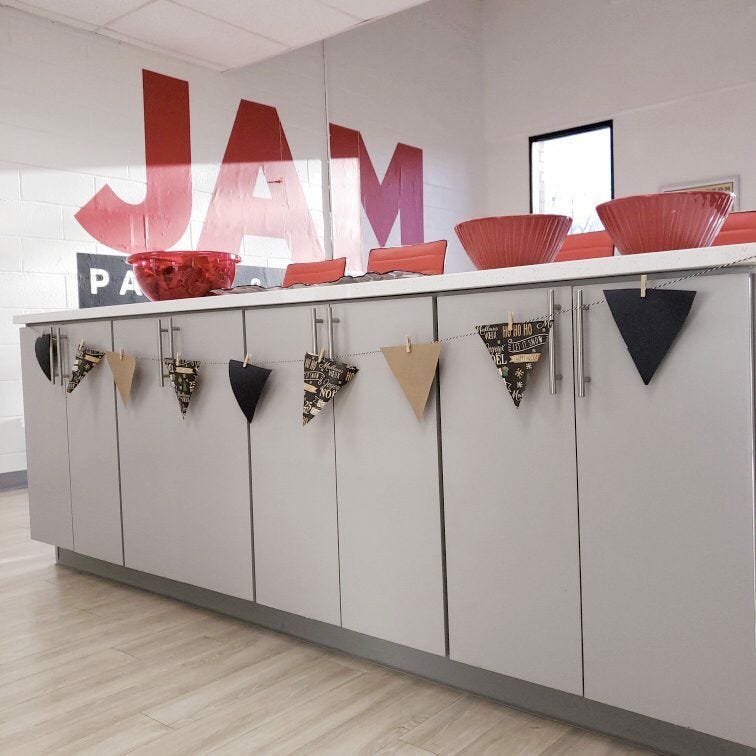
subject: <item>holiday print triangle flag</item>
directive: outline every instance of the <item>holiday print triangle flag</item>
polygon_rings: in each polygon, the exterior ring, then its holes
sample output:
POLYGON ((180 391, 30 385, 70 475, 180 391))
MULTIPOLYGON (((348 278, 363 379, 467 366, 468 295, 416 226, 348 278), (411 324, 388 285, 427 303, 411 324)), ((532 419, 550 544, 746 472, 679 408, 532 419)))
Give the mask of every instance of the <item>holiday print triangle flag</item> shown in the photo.
POLYGON ((382 347, 381 351, 388 365, 403 391, 417 419, 422 420, 424 411, 437 368, 441 346, 438 342, 422 344, 416 344, 388 347, 382 347))
POLYGON ((179 403, 182 419, 186 414, 193 394, 196 389, 198 381, 198 370, 200 363, 199 361, 186 361, 182 359, 169 358, 165 358, 164 362, 179 403))
POLYGON ((331 358, 314 354, 307 352, 304 358, 304 386, 303 425, 308 424, 326 405, 336 394, 339 390, 353 379, 358 372, 358 368, 335 360, 331 358))
POLYGON ((113 378, 124 405, 127 405, 129 398, 136 366, 136 358, 132 355, 125 354, 121 351, 119 352, 106 352, 105 358, 111 371, 113 378))
POLYGON ((509 392, 515 405, 519 408, 523 394, 542 355, 547 346, 550 333, 550 320, 513 322, 511 332, 508 323, 501 323, 477 326, 476 328, 509 392))
POLYGON ((77 350, 74 364, 72 368, 71 375, 66 388, 66 393, 70 395, 88 373, 103 359, 104 352, 87 347, 82 341, 77 350))
POLYGON ((265 384, 272 371, 249 363, 236 360, 230 360, 228 366, 230 384, 235 397, 248 422, 252 421, 255 410, 265 384))
POLYGON ((689 314, 696 292, 694 291, 670 289, 647 289, 645 297, 641 296, 638 288, 603 290, 613 317, 644 384, 648 385, 682 328, 689 314))

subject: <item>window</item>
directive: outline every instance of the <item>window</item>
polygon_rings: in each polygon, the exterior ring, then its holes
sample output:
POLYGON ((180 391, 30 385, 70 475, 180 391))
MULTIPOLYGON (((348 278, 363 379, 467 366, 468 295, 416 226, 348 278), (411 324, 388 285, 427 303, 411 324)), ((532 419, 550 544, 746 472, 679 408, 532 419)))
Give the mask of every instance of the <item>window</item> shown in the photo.
POLYGON ((570 233, 581 233, 603 229, 595 210, 596 205, 613 198, 612 121, 608 121, 571 129, 530 137, 531 195, 531 213, 552 213, 572 216, 573 224, 570 233))

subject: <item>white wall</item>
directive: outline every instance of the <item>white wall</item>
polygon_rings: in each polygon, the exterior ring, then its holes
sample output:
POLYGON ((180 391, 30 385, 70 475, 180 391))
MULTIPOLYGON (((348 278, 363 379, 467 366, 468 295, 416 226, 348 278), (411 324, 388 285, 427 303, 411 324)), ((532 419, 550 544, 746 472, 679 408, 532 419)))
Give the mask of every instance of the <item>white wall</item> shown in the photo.
POLYGON ((483 0, 486 134, 488 165, 488 212, 495 214, 529 212, 528 136, 614 118, 615 196, 659 191, 660 186, 736 174, 741 177, 740 209, 756 209, 756 149, 752 146, 756 116, 756 2, 750 0, 496 0, 483 0))

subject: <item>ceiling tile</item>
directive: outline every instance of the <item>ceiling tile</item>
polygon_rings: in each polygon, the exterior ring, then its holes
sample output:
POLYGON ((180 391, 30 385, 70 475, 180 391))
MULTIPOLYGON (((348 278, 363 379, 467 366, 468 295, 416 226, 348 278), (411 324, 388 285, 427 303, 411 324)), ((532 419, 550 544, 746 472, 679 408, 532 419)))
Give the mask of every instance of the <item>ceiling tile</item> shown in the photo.
POLYGON ((135 39, 164 49, 229 68, 239 67, 284 51, 285 46, 166 0, 158 0, 108 25, 110 29, 135 39))
POLYGON ((48 16, 82 23, 88 26, 101 26, 114 19, 137 8, 145 3, 145 0, 23 0, 19 2, 11 2, 10 4, 22 9, 48 16))
POLYGON ((205 13, 209 15, 276 41, 292 46, 302 46, 346 30, 361 21, 357 17, 312 0, 225 0, 221 3, 216 0, 174 0, 180 4, 205 13))
POLYGON ((413 6, 422 4, 428 0, 319 0, 324 4, 355 16, 365 20, 380 17, 401 11, 413 6))

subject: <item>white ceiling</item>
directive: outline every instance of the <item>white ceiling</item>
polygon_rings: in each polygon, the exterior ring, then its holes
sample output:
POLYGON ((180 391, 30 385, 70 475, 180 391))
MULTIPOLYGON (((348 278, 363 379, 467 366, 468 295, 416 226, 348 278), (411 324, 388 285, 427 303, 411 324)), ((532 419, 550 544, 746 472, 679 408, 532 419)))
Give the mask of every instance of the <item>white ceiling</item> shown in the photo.
POLYGON ((74 26, 222 70, 238 68, 348 30, 362 23, 418 5, 427 0, 0 0, 4 4, 74 26))

